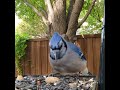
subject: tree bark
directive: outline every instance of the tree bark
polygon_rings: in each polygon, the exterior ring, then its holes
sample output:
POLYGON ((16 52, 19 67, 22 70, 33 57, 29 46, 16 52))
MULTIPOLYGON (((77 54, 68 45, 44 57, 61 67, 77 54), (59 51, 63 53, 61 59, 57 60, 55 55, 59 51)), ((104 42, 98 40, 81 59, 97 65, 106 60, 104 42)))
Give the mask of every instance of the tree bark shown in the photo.
POLYGON ((75 2, 75 0, 70 0, 70 3, 68 11, 67 20, 67 27, 68 29, 68 24, 70 19, 71 13, 73 9, 73 6, 75 2))
POLYGON ((78 23, 78 21, 79 15, 82 9, 84 2, 84 0, 75 0, 75 5, 74 3, 73 9, 71 13, 70 19, 68 23, 68 27, 66 35, 68 36, 69 40, 73 42, 73 40, 72 40, 76 34, 78 23))
POLYGON ((52 24, 53 28, 53 32, 59 32, 61 34, 65 34, 66 32, 66 0, 56 0, 53 6, 54 14, 54 18, 52 24))
POLYGON ((45 3, 47 7, 48 11, 48 19, 51 24, 52 22, 54 17, 53 10, 50 0, 45 0, 45 3))

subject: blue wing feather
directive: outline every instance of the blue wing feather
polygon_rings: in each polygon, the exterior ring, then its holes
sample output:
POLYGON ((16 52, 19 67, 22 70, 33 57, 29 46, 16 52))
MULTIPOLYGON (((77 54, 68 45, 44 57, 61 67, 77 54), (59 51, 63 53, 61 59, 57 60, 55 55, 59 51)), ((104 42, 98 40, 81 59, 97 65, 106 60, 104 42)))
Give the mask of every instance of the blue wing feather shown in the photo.
POLYGON ((80 55, 78 56, 80 56, 82 60, 86 60, 86 59, 81 50, 81 49, 74 44, 70 42, 67 42, 69 47, 75 52, 78 54, 80 55))

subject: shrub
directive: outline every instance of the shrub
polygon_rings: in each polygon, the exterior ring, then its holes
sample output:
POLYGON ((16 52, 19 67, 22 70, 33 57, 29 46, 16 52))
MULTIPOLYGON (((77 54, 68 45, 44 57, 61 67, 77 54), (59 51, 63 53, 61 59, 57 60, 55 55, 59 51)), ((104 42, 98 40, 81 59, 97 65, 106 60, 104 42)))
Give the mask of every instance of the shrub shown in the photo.
POLYGON ((23 71, 22 70, 21 61, 25 55, 25 50, 27 46, 26 41, 30 38, 28 34, 24 33, 20 34, 21 33, 15 33, 15 63, 18 74, 18 75, 22 75, 23 71))

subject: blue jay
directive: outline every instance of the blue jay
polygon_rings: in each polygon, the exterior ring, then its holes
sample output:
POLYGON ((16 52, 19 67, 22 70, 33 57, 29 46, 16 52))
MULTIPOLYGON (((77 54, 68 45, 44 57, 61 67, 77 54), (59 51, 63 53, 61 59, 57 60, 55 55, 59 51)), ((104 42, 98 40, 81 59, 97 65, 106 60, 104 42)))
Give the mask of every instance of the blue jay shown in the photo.
POLYGON ((81 49, 74 44, 70 42, 67 42, 59 33, 55 32, 49 42, 50 52, 49 59, 51 67, 52 67, 53 73, 70 73, 68 74, 80 72, 84 75, 87 75, 88 73, 87 62, 85 57, 81 51, 81 49))

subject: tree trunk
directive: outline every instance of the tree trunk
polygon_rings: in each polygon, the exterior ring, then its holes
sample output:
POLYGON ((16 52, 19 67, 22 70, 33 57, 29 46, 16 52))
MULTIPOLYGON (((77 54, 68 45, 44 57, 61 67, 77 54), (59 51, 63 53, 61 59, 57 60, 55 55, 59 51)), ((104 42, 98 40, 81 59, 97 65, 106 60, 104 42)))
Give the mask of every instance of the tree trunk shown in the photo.
POLYGON ((59 32, 62 36, 62 34, 66 34, 65 37, 68 40, 72 42, 74 42, 73 39, 76 34, 77 29, 78 25, 78 20, 80 12, 81 12, 84 1, 85 0, 77 0, 72 2, 71 0, 70 3, 71 4, 69 8, 71 8, 68 10, 70 10, 68 14, 68 16, 66 16, 66 0, 56 0, 53 6, 54 15, 53 20, 51 23, 52 23, 51 25, 50 32, 51 30, 53 35, 53 32, 59 32))
POLYGON ((52 5, 51 0, 44 0, 45 3, 47 8, 47 11, 43 10, 42 12, 39 12, 34 6, 27 2, 27 0, 24 0, 27 5, 32 8, 35 13, 37 13, 38 16, 41 16, 44 22, 47 25, 48 29, 48 33, 47 31, 48 36, 53 36, 51 35, 55 32, 59 32, 61 35, 65 34, 67 34, 63 36, 69 41, 73 42, 76 40, 74 40, 75 38, 77 29, 82 25, 89 15, 96 1, 97 0, 93 0, 92 3, 88 9, 88 11, 85 16, 81 21, 81 22, 78 23, 78 19, 80 14, 82 10, 82 8, 84 4, 84 0, 71 0, 69 1, 70 5, 69 4, 68 14, 66 14, 66 0, 54 0, 54 2, 52 5))
POLYGON ((83 6, 84 0, 75 0, 75 5, 74 3, 73 9, 71 13, 71 14, 68 24, 67 33, 66 34, 71 42, 74 42, 73 39, 75 37, 77 29, 78 23, 78 21, 79 15, 81 11, 83 6))
POLYGON ((54 14, 53 23, 52 21, 53 32, 59 32, 61 34, 65 34, 66 32, 66 0, 56 0, 56 1, 53 6, 54 14))

